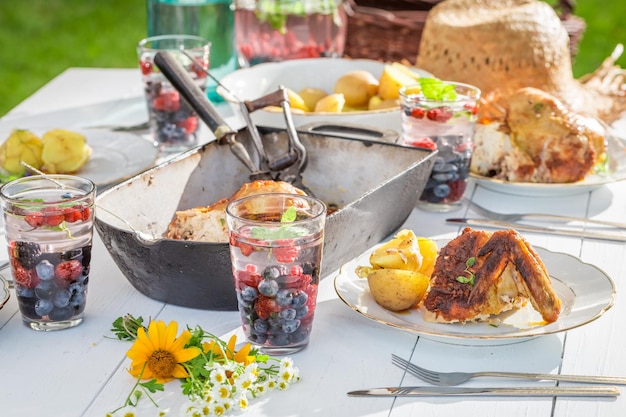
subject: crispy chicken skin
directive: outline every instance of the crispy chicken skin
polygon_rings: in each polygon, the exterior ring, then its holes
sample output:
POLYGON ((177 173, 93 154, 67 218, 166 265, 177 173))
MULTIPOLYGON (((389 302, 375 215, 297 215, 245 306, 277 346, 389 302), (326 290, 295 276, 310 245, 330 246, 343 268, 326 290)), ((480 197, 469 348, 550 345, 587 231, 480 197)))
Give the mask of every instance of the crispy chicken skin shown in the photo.
POLYGON ((169 225, 166 237, 172 239, 211 242, 228 242, 228 231, 225 216, 226 207, 231 201, 248 196, 263 193, 281 193, 305 195, 303 191, 286 182, 266 180, 257 180, 245 184, 229 198, 222 199, 207 207, 198 207, 176 212, 175 217, 169 225))
MULTIPOLYGON (((529 87, 520 89, 504 99, 495 107, 504 111, 504 119, 498 120, 493 114, 489 116, 498 127, 495 131, 489 124, 477 125, 476 147, 472 163, 472 172, 518 182, 561 183, 569 183, 583 180, 591 171, 595 164, 604 158, 606 150, 604 134, 598 122, 571 111, 557 98, 541 90, 529 87)), ((490 107, 485 105, 486 113, 490 107)))
POLYGON ((453 240, 440 251, 431 280, 429 292, 423 302, 426 309, 425 319, 429 321, 444 322, 462 322, 484 320, 508 310, 521 307, 529 300, 546 322, 553 322, 558 319, 561 308, 561 301, 552 289, 551 280, 541 259, 526 240, 514 230, 497 231, 493 233, 466 228, 460 236, 453 240), (474 283, 459 281, 458 277, 470 277, 473 273, 474 283), (467 260, 474 257, 475 263, 468 267, 467 260))

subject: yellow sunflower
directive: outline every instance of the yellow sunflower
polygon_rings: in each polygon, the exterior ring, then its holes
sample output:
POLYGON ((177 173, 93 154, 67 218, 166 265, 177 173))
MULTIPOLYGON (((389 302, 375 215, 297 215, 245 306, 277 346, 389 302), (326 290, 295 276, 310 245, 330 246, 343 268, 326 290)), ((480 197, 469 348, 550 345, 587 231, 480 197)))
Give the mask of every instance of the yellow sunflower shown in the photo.
POLYGON ((177 339, 178 322, 171 322, 167 327, 163 321, 156 321, 149 324, 147 335, 143 327, 138 328, 137 338, 127 354, 131 361, 129 373, 135 377, 142 376, 143 379, 149 379, 156 378, 157 383, 164 383, 176 378, 185 378, 189 376, 186 370, 181 364, 194 358, 200 354, 201 350, 196 347, 185 348, 191 337, 191 332, 187 330, 183 331, 177 339))
POLYGON ((218 343, 214 340, 202 344, 205 354, 211 352, 214 360, 219 360, 225 357, 230 360, 233 360, 246 366, 256 361, 256 356, 249 354, 252 346, 248 343, 243 346, 239 351, 235 351, 236 339, 236 335, 232 335, 225 349, 218 343))

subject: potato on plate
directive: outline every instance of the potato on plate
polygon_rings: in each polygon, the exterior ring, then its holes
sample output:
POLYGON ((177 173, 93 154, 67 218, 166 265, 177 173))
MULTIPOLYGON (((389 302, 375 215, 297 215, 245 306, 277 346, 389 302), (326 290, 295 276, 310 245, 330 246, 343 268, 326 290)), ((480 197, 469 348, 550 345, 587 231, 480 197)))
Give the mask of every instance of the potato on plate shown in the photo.
POLYGON ((387 269, 377 269, 367 275, 368 284, 372 295, 377 303, 383 307, 392 311, 400 311, 408 309, 417 305, 423 298, 429 286, 430 278, 422 273, 407 270, 387 269))

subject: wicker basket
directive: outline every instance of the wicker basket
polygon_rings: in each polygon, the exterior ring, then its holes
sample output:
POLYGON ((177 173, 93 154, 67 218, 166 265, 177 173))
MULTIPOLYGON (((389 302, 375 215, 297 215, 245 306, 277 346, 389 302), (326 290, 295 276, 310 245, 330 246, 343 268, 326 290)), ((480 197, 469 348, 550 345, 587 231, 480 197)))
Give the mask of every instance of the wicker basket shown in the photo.
MULTIPOLYGON (((394 61, 407 61, 414 65, 418 53, 422 32, 430 9, 443 0, 388 0, 384 1, 376 0, 346 0, 349 11, 348 31, 344 54, 348 57, 373 59, 387 62, 394 61), (384 4, 384 9, 377 7, 384 4)), ((578 44, 586 27, 584 20, 573 14, 574 0, 559 0, 554 6, 570 36, 570 51, 573 59, 576 55, 578 44)))

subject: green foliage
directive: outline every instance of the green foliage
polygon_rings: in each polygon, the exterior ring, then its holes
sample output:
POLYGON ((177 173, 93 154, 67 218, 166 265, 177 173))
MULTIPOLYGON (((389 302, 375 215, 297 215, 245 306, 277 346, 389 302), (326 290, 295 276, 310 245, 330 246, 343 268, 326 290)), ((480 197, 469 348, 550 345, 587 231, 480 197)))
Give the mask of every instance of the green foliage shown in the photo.
MULTIPOLYGON (((131 68, 136 66, 135 43, 147 35, 146 0, 108 0, 99 2, 80 0, 40 0, 18 1, 0 0, 0 62, 0 117, 69 67, 114 67, 131 68)), ((574 62, 574 75, 578 77, 594 71, 611 52, 617 43, 626 43, 626 27, 623 23, 623 18, 626 14, 626 1, 580 0, 576 2, 575 14, 585 19, 587 27, 579 47, 579 52, 574 62)), ((626 68, 626 55, 617 60, 619 65, 626 68)), ((549 4, 554 4, 556 0, 546 0, 549 4)))

